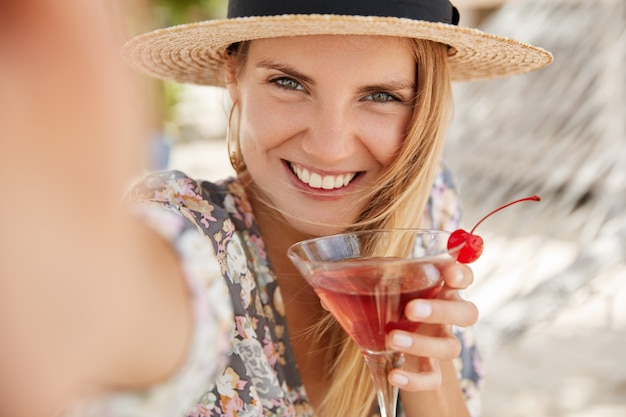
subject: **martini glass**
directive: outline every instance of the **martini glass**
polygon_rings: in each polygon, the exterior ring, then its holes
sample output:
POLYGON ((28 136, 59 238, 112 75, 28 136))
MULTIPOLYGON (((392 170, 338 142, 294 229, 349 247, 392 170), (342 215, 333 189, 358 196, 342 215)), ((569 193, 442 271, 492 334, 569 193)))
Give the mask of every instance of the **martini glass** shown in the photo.
POLYGON ((402 367, 404 359, 403 355, 388 348, 386 344, 386 335, 393 330, 398 329, 415 332, 421 324, 408 320, 404 314, 406 303, 417 298, 434 298, 443 287, 442 269, 454 263, 460 247, 449 251, 446 246, 450 233, 438 230, 410 229, 388 229, 344 233, 298 242, 289 248, 288 256, 343 328, 359 347, 369 368, 376 391, 381 417, 396 417, 398 389, 387 382, 387 375, 392 369, 402 367))

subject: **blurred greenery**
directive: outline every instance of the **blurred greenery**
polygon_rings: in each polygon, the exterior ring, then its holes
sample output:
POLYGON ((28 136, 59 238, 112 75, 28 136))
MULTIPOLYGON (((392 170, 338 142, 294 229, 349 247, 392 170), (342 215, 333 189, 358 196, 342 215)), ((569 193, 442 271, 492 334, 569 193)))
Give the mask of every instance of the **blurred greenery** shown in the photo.
POLYGON ((227 3, 227 0, 154 0, 153 3, 158 26, 162 27, 210 19, 218 17, 224 17, 227 3))

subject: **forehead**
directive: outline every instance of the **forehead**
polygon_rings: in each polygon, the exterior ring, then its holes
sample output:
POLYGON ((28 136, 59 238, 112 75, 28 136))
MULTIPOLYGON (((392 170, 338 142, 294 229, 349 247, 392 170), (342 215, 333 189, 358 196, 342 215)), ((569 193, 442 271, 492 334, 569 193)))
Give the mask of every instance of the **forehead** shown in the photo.
POLYGON ((407 60, 415 60, 411 39, 407 38, 383 36, 349 35, 310 35, 308 36, 280 37, 254 40, 250 42, 249 55, 273 54, 280 56, 306 56, 310 57, 321 56, 343 56, 347 58, 362 56, 385 56, 389 59, 394 58, 403 58, 407 60))

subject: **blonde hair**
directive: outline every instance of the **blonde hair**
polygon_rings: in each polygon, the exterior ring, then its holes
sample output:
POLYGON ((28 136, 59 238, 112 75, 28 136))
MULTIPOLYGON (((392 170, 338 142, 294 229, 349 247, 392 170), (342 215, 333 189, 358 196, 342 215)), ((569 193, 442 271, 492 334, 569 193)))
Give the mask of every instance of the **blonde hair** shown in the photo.
MULTIPOLYGON (((446 129, 451 116, 452 98, 447 59, 448 49, 444 44, 423 40, 414 40, 413 51, 417 64, 417 91, 412 119, 404 141, 400 148, 394 161, 383 174, 369 196, 368 203, 351 230, 419 227, 430 193, 431 187, 441 159, 446 129)), ((376 396, 367 366, 359 349, 329 313, 314 329, 320 340, 324 339, 329 347, 326 358, 332 364, 328 392, 321 406, 315 413, 319 416, 332 417, 336 416, 361 417, 370 415, 376 405, 376 396)), ((248 42, 229 47, 229 53, 235 53, 240 57, 235 67, 230 69, 233 77, 244 63, 248 42)))

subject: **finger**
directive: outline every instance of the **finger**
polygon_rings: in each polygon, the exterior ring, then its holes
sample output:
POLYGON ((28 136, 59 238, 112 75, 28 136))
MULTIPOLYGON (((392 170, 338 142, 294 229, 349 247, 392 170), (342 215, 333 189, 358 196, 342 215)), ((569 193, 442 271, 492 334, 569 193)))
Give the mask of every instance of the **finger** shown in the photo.
POLYGON ((453 263, 446 267, 442 270, 443 278, 446 286, 451 288, 458 289, 462 289, 466 288, 473 283, 474 277, 472 269, 468 266, 464 264, 458 263, 453 263))
POLYGON ((405 313, 408 320, 416 322, 445 324, 466 327, 475 324, 478 319, 478 310, 475 304, 469 301, 464 300, 457 294, 455 299, 433 299, 429 300, 423 299, 415 299, 406 304, 405 313))
POLYGON ((401 389, 411 392, 433 390, 438 389, 442 383, 442 377, 440 367, 438 361, 426 358, 421 361, 423 364, 418 372, 412 372, 408 370, 400 369, 393 369, 388 376, 388 381, 393 385, 401 389))
POLYGON ((448 287, 444 285, 438 294, 436 298, 439 299, 445 300, 460 301, 466 301, 464 297, 462 295, 462 291, 464 290, 460 290, 448 287))
POLYGON ((460 355, 462 346, 457 337, 448 329, 443 326, 437 326, 439 329, 432 335, 427 335, 402 331, 399 330, 391 332, 387 339, 389 347, 394 350, 414 357, 427 357, 442 360, 451 360, 456 358, 460 355))

